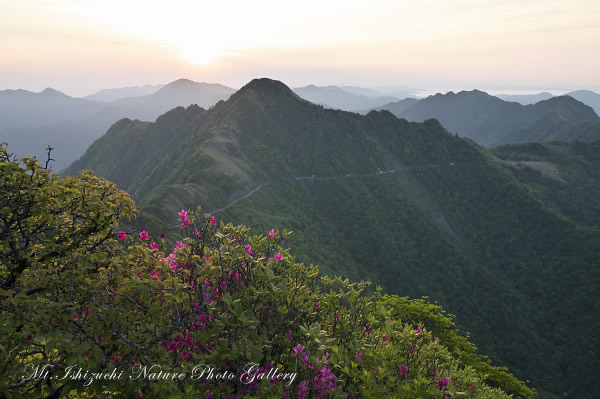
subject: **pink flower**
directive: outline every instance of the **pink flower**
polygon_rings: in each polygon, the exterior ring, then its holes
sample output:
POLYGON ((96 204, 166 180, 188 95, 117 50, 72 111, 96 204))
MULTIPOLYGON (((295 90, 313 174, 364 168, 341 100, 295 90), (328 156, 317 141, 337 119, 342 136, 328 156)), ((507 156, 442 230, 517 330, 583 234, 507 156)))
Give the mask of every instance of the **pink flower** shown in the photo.
POLYGON ((442 389, 444 387, 448 387, 449 381, 450 381, 449 377, 441 377, 437 385, 438 389, 442 389))
POLYGON ((306 380, 304 380, 300 382, 298 386, 298 398, 299 398, 303 399, 307 397, 309 391, 308 386, 308 385, 306 382, 306 380))
POLYGON ((152 279, 155 280, 159 280, 159 276, 158 278, 156 269, 153 269, 150 273, 152 279))
POLYGON ((245 251, 248 255, 252 256, 253 254, 254 253, 250 250, 252 249, 250 244, 247 244, 245 247, 245 251))
POLYGON ((118 235, 118 238, 122 240, 125 240, 126 239, 126 235, 127 233, 123 231, 120 231, 118 235))
POLYGON ((217 223, 214 217, 215 216, 211 216, 210 221, 209 219, 209 224, 211 224, 215 226, 217 226, 217 223))
POLYGON ((408 367, 406 365, 402 364, 402 365, 398 367, 397 372, 398 375, 402 375, 406 376, 408 369, 408 367))
POLYGON ((290 329, 289 328, 285 334, 285 338, 290 341, 292 340, 293 336, 292 334, 292 330, 290 329))
POLYGON ((177 241, 176 244, 175 248, 174 248, 175 250, 180 249, 182 249, 186 247, 187 245, 183 243, 181 242, 183 241, 177 241))
POLYGON ((86 356, 85 354, 85 359, 88 360, 91 358, 91 355, 87 354, 86 356))
MULTIPOLYGON (((307 363, 309 359, 308 360, 308 356, 305 351, 303 354, 302 352, 303 358, 301 360, 302 363, 305 364, 307 363)), ((312 369, 312 365, 308 365, 310 366, 308 367, 312 369)))
POLYGON ((475 391, 475 387, 472 383, 470 387, 471 392, 474 392, 475 391))
POLYGON ((183 210, 181 210, 178 214, 180 217, 177 219, 183 223, 181 227, 181 229, 185 228, 190 223, 187 211, 183 210))
POLYGON ((268 234, 269 237, 272 241, 275 237, 275 233, 273 228, 268 234))
POLYGON ((139 233, 139 236, 141 240, 145 240, 145 241, 149 240, 149 235, 147 231, 143 231, 139 233))
POLYGON ((156 242, 152 242, 150 245, 150 248, 154 249, 158 249, 159 247, 157 243, 156 242))
POLYGON ((166 233, 164 232, 162 232, 160 236, 160 238, 165 238, 166 237, 166 233))
POLYGON ((298 344, 293 348, 293 352, 291 356, 294 357, 298 356, 301 352, 302 353, 305 348, 305 347, 300 344, 298 344))
POLYGON ((283 260, 283 255, 281 253, 277 253, 274 258, 276 261, 280 261, 283 260))
POLYGON ((422 334, 423 331, 421 327, 419 325, 415 331, 415 335, 419 335, 422 334))
POLYGON ((415 344, 413 343, 410 348, 409 351, 409 353, 413 353, 415 348, 415 344))
POLYGON ((363 359, 363 354, 362 352, 358 352, 358 354, 356 356, 357 360, 359 360, 359 361, 363 359))
POLYGON ((190 221, 188 217, 187 216, 183 219, 183 223, 180 228, 183 229, 189 225, 190 223, 190 221))

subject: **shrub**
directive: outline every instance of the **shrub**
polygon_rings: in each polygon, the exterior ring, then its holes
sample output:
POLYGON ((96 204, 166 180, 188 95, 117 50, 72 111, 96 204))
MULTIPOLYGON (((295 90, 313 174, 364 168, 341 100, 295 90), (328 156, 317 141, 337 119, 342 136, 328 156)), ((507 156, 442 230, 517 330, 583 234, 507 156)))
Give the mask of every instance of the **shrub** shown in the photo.
POLYGON ((76 177, 62 179, 39 166, 34 159, 11 160, 3 144, 0 154, 0 239, 0 295, 2 364, 0 385, 3 397, 250 397, 310 398, 448 397, 499 398, 508 396, 499 389, 486 386, 479 371, 463 363, 423 326, 402 322, 393 306, 399 302, 383 296, 379 289, 374 295, 366 295, 367 282, 353 283, 341 278, 319 277, 318 267, 297 263, 290 251, 280 246, 290 233, 284 231, 252 236, 246 227, 220 223, 208 215, 182 210, 178 215, 185 238, 172 246, 165 237, 154 238, 147 232, 120 231, 121 219, 137 215, 131 198, 112 184, 85 171, 76 177))

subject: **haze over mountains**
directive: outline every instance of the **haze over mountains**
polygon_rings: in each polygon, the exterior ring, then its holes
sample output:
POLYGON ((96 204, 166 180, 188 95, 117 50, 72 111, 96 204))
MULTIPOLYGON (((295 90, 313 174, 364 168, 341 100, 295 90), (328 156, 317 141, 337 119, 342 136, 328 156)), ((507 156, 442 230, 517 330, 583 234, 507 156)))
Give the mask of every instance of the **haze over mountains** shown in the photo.
POLYGON ((547 100, 553 97, 552 93, 546 92, 542 92, 537 94, 519 94, 513 95, 499 94, 495 96, 503 100, 513 102, 517 102, 523 105, 528 105, 538 103, 536 102, 547 100))
POLYGON ((125 98, 132 97, 136 97, 148 95, 154 93, 165 85, 160 84, 158 85, 149 85, 128 87, 120 88, 104 89, 92 94, 82 98, 95 101, 106 101, 106 102, 119 100, 125 98))
MULTIPOLYGON (((600 362, 597 349, 600 345, 597 283, 600 278, 600 209, 599 142, 538 144, 500 147, 492 153, 469 140, 451 134, 435 119, 417 123, 396 118, 388 111, 359 114, 329 109, 305 101, 280 82, 259 78, 207 111, 197 106, 175 108, 152 123, 122 119, 65 171, 68 175, 89 168, 131 193, 142 211, 141 225, 176 236, 178 222, 172 217, 178 210, 200 204, 225 222, 244 223, 261 233, 277 227, 295 230, 291 243, 299 260, 320 265, 325 273, 346 276, 354 279, 369 278, 388 292, 417 297, 427 294, 457 316, 457 321, 495 362, 509 366, 518 377, 531 380, 542 398, 575 397, 592 399, 600 362)), ((591 118, 591 111, 572 98, 558 97, 526 112, 591 118)), ((523 111, 525 107, 476 92, 476 99, 499 105, 498 120, 523 111)), ((461 93, 430 98, 430 102, 460 97, 461 93)))
POLYGON ((378 107, 391 102, 397 101, 402 98, 413 97, 412 92, 398 93, 394 96, 385 95, 375 90, 348 86, 342 87, 335 86, 319 87, 312 85, 294 89, 293 91, 301 97, 316 104, 322 105, 329 108, 339 109, 347 111, 353 111, 378 107))
MULTIPOLYGON (((226 99, 236 90, 219 84, 199 83, 184 79, 180 79, 162 87, 153 93, 144 96, 123 98, 108 102, 74 98, 52 89, 47 89, 39 93, 34 93, 22 90, 6 90, 0 92, 0 141, 10 142, 11 150, 17 157, 26 156, 36 156, 42 160, 46 159, 45 148, 49 145, 55 148, 52 154, 56 161, 53 165, 55 170, 60 170, 79 158, 94 140, 103 135, 112 124, 124 117, 150 121, 174 107, 195 104, 208 108, 220 100, 226 99)), ((132 94, 130 89, 109 91, 115 97, 132 94)), ((97 94, 106 97, 106 92, 97 94)))

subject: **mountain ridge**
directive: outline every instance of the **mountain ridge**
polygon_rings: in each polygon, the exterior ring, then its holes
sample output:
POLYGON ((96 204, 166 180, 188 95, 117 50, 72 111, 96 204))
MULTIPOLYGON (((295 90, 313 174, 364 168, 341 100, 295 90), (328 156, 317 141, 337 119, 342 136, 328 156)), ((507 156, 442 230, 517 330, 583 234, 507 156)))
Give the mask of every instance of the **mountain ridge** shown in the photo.
POLYGON ((478 90, 432 95, 411 104, 406 102, 388 104, 381 108, 390 110, 398 117, 417 122, 430 118, 436 118, 452 132, 470 138, 487 147, 505 144, 513 144, 531 141, 541 141, 560 140, 564 141, 581 140, 589 141, 600 138, 600 119, 592 108, 569 96, 554 97, 526 106, 513 102, 506 101, 478 90))
POLYGON ((378 94, 375 91, 367 92, 363 89, 352 87, 346 88, 332 85, 323 87, 312 85, 296 88, 292 90, 301 97, 314 103, 322 105, 330 108, 339 109, 347 111, 355 111, 374 107, 398 100, 397 97, 378 94))
POLYGON ((116 88, 103 89, 89 95, 82 97, 85 99, 99 101, 109 102, 131 97, 137 97, 154 93, 154 92, 164 86, 164 84, 151 85, 150 83, 142 86, 132 86, 116 88))
POLYGON ((222 85, 193 82, 188 80, 187 84, 175 83, 161 92, 143 96, 127 98, 109 102, 95 101, 71 97, 51 89, 37 93, 22 91, 0 91, 0 141, 7 141, 16 156, 34 156, 42 160, 46 159, 45 149, 48 144, 55 148, 53 158, 57 160, 53 164, 54 170, 62 170, 80 157, 94 140, 100 137, 117 121, 125 117, 136 119, 153 121, 162 114, 179 105, 187 106, 195 103, 207 108, 213 105, 218 101, 229 97, 235 90, 222 85), (31 147, 40 142, 36 150, 31 147), (31 118, 32 113, 37 118, 31 118))

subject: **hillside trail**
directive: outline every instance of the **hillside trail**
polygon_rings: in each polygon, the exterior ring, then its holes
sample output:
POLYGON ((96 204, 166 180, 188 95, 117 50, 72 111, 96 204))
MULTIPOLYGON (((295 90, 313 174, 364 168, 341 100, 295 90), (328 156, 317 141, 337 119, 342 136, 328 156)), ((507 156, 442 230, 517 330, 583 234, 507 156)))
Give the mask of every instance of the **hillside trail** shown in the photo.
MULTIPOLYGON (((206 212, 212 215, 222 212, 233 206, 239 202, 249 197, 263 188, 274 183, 289 181, 300 181, 307 180, 313 182, 318 180, 323 181, 347 178, 364 177, 368 178, 410 170, 436 168, 453 168, 457 165, 453 162, 448 163, 421 165, 405 166, 388 170, 381 170, 379 167, 375 172, 367 173, 349 173, 340 175, 328 176, 317 176, 315 175, 294 177, 270 181, 255 186, 246 192, 242 193, 240 197, 233 200, 223 207, 218 209, 206 212)), ((444 215, 438 210, 437 206, 418 183, 414 182, 418 187, 420 192, 419 196, 422 196, 430 205, 428 212, 424 212, 423 208, 418 210, 423 214, 428 213, 440 227, 456 240, 461 241, 463 240, 455 233, 450 226, 444 215)), ((171 228, 181 227, 180 223, 168 227, 171 228)))
POLYGON ((309 176, 303 176, 277 180, 264 183, 252 189, 240 198, 234 200, 222 208, 208 212, 210 214, 215 214, 223 211, 238 203, 238 202, 247 198, 267 185, 278 182, 289 181, 298 181, 307 180, 311 181, 320 180, 331 180, 343 178, 360 177, 370 177, 393 173, 408 170, 445 167, 454 167, 456 163, 452 162, 447 164, 434 164, 424 165, 406 166, 388 170, 383 170, 379 169, 373 173, 349 173, 344 175, 326 176, 317 176, 313 175, 309 176))

